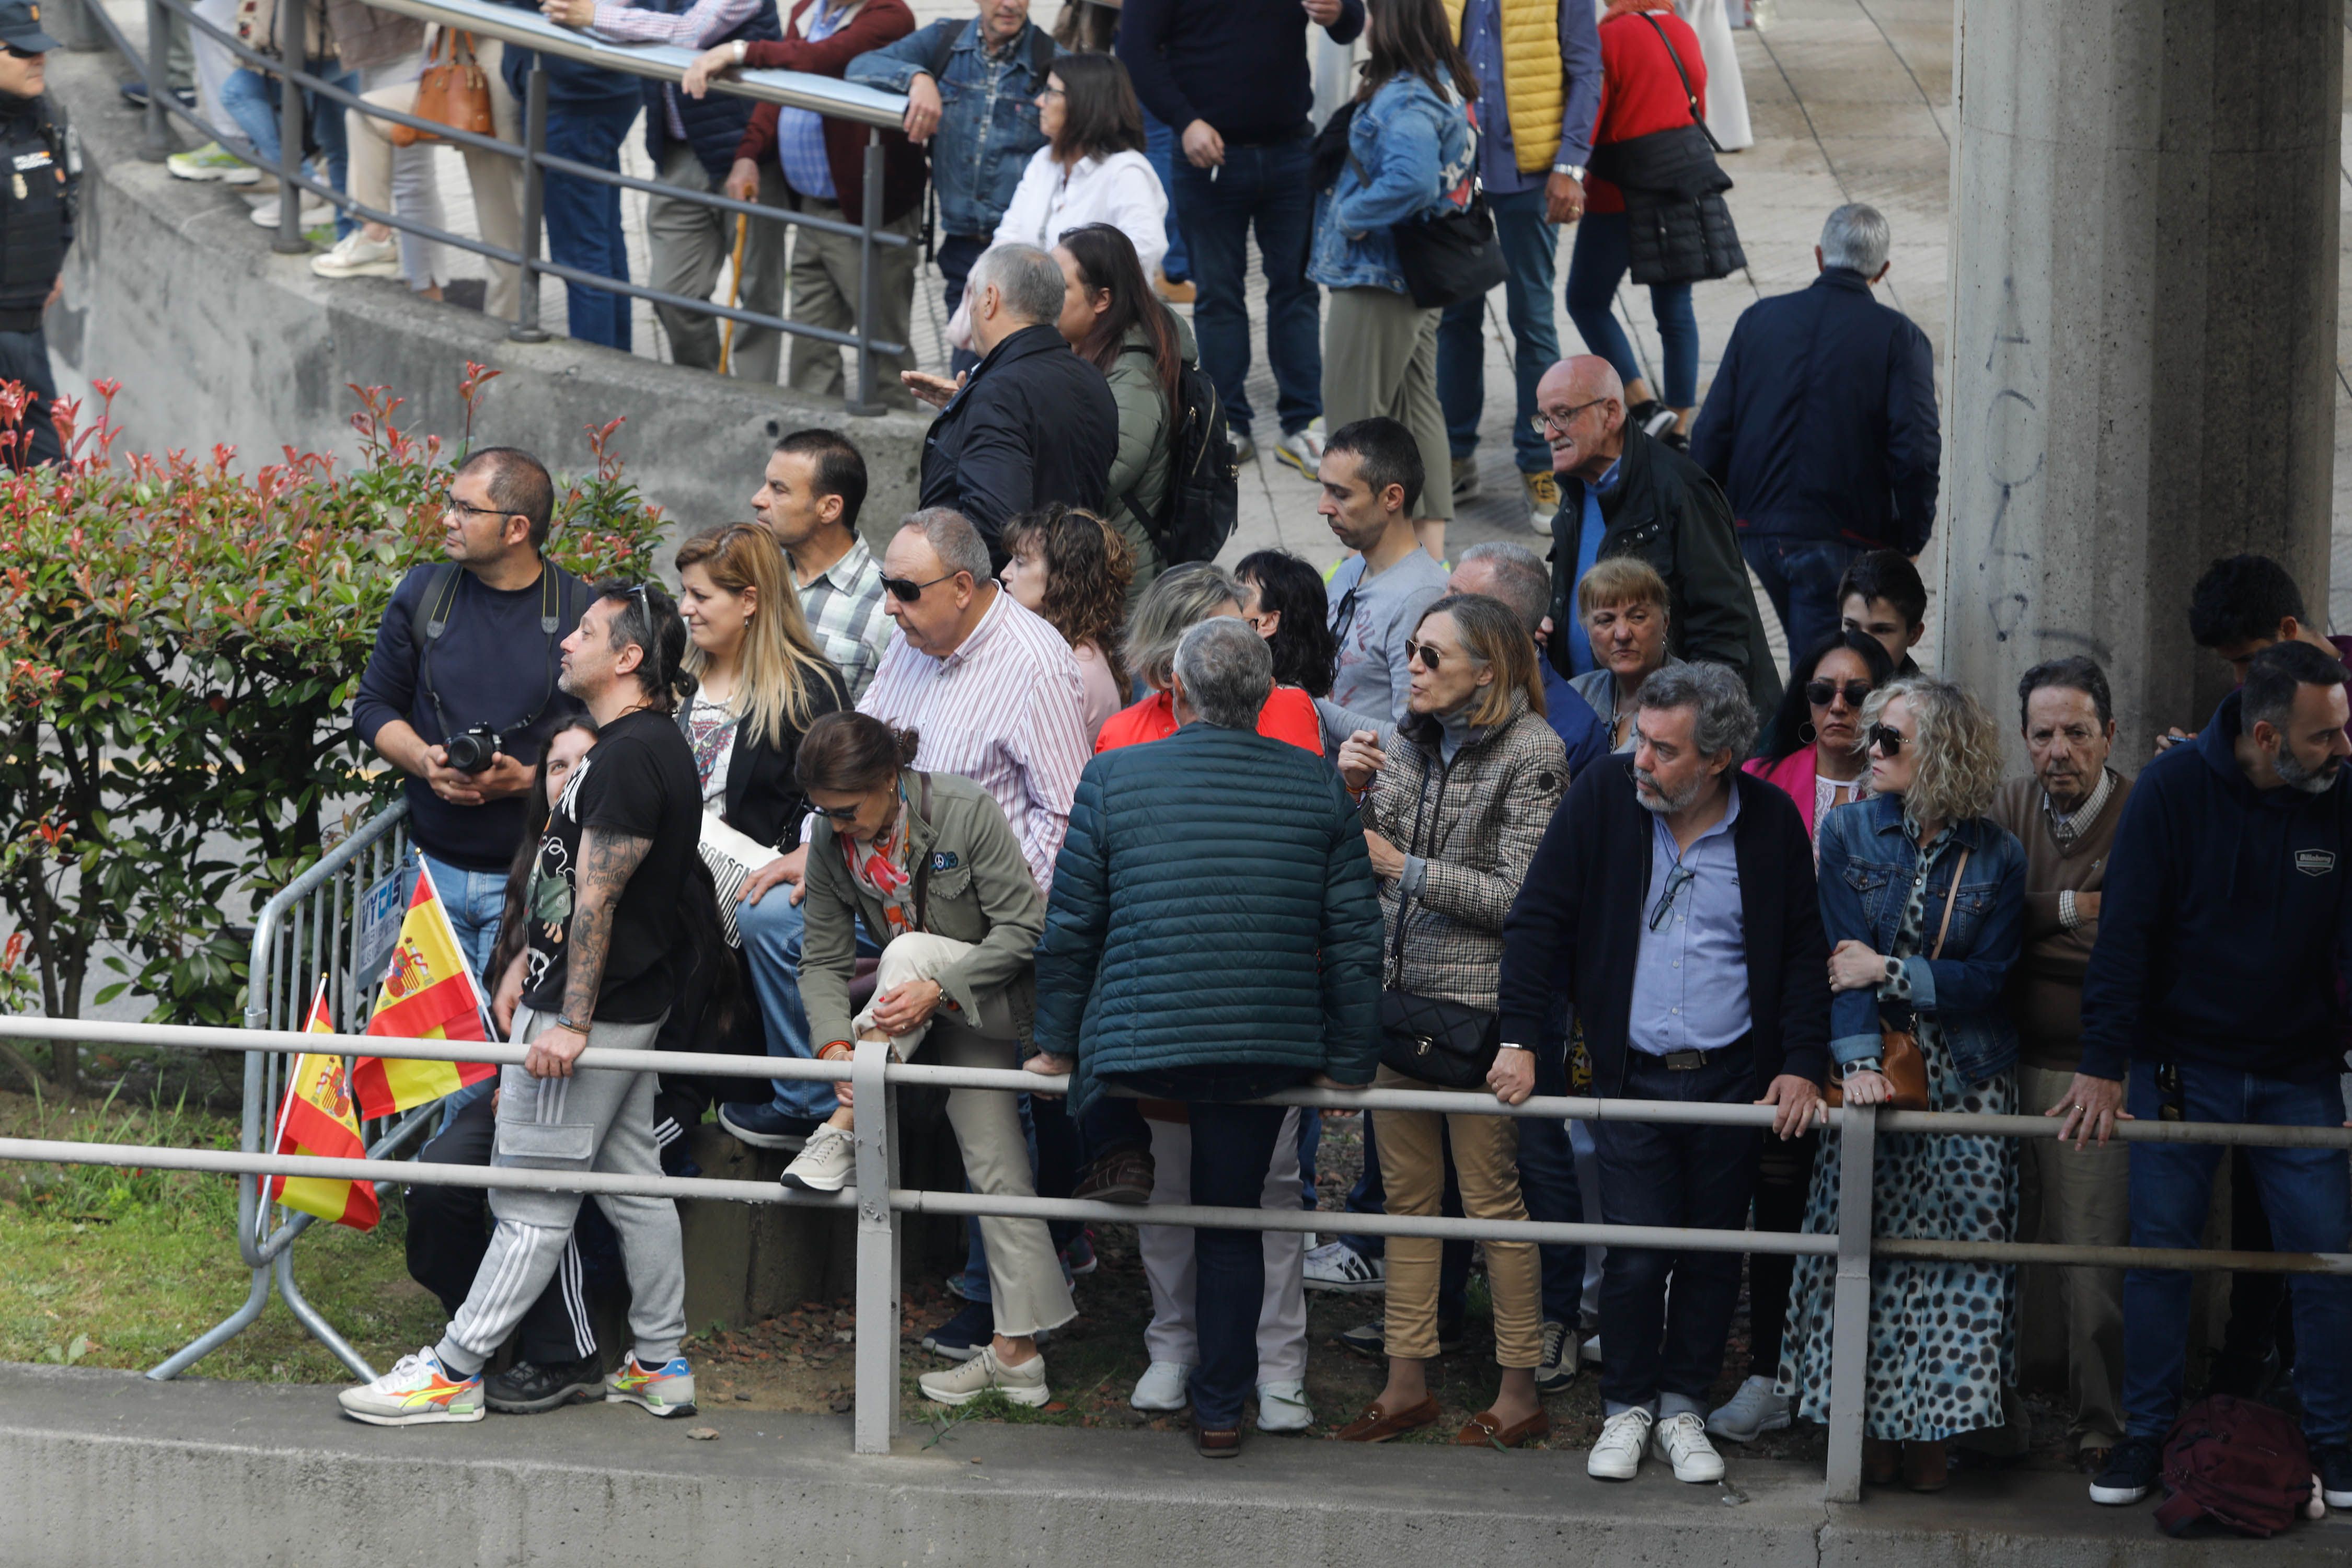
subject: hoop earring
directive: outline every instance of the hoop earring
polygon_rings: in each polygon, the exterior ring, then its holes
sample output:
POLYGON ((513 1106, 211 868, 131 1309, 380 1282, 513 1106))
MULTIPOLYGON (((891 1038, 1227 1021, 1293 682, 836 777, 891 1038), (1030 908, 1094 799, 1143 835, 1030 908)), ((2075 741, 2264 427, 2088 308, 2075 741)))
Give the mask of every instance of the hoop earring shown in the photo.
POLYGON ((1805 745, 1814 744, 1818 739, 1818 731, 1811 721, 1807 721, 1801 727, 1799 732, 1800 743, 1805 745))

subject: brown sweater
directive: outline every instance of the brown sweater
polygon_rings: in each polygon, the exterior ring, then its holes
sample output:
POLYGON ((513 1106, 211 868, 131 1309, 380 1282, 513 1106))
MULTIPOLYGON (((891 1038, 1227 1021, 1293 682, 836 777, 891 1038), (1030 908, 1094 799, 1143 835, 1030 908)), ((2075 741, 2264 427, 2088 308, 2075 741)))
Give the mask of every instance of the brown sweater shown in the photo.
POLYGON ((2086 921, 2070 931, 2060 922, 2060 893, 2098 892, 2131 782, 2119 773, 2101 813, 2069 849, 2062 851, 2053 832, 2041 784, 2030 775, 2003 784, 1987 816, 2018 837, 2027 853, 2026 892, 2022 952, 2010 977, 2009 1000, 2019 1030, 2021 1060, 2028 1065, 2063 1071, 2075 1070, 2080 1056, 2082 985, 2097 932, 2096 921, 2086 921))

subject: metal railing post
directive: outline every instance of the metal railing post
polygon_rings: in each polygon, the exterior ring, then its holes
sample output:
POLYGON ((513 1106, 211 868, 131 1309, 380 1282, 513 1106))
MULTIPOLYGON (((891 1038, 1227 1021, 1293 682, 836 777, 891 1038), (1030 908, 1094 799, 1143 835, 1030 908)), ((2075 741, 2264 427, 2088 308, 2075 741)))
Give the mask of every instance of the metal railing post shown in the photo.
MULTIPOLYGON (((304 103, 301 89, 288 75, 278 77, 280 88, 280 153, 278 163, 280 216, 271 247, 277 254, 302 254, 310 248, 302 233, 300 213, 308 194, 295 183, 303 161, 305 132, 304 103)), ((300 49, 301 23, 298 16, 296 50, 300 49)))
POLYGON ((1870 1323, 1870 1277, 1876 1109, 1848 1104, 1842 1109, 1839 1130, 1840 1168, 1836 1270, 1834 1278, 1826 1497, 1832 1501, 1853 1503, 1861 1501, 1870 1323))
POLYGON ((884 409, 877 398, 877 373, 873 325, 878 304, 875 234, 884 202, 884 153, 879 128, 870 127, 865 154, 860 235, 859 293, 856 325, 857 358, 854 395, 848 405, 850 413, 866 416, 879 415, 884 409))
POLYGON ((853 1451, 861 1454, 888 1454, 897 1427, 900 1393, 898 1217, 889 1202, 896 1148, 886 1071, 891 1052, 887 1041, 860 1041, 854 1049, 852 1087, 856 1113, 856 1139, 857 1211, 856 1272, 856 1384, 853 1451))
POLYGON ((171 150, 163 96, 167 92, 170 23, 169 14, 161 0, 146 0, 148 37, 144 71, 149 95, 143 119, 142 157, 148 162, 162 162, 171 150))
POLYGON ((527 79, 525 111, 522 205, 516 319, 509 332, 510 342, 544 342, 548 337, 542 326, 538 262, 544 205, 544 171, 539 161, 545 149, 548 112, 548 82, 546 70, 535 63, 527 79))

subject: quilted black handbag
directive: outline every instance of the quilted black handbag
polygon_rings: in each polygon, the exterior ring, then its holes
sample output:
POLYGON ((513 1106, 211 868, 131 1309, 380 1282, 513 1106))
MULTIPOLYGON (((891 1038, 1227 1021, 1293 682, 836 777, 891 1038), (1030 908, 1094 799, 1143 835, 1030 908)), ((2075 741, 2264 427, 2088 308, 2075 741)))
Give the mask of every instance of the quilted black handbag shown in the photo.
MULTIPOLYGON (((1388 984, 1381 995, 1382 1065, 1408 1077, 1443 1088, 1467 1089, 1482 1086, 1500 1047, 1499 1015, 1445 999, 1424 996, 1388 984)), ((1401 978, 1402 946, 1412 900, 1401 893, 1387 972, 1391 981, 1401 978)), ((1407 849, 1408 855, 1421 855, 1420 836, 1427 794, 1426 774, 1407 849)))

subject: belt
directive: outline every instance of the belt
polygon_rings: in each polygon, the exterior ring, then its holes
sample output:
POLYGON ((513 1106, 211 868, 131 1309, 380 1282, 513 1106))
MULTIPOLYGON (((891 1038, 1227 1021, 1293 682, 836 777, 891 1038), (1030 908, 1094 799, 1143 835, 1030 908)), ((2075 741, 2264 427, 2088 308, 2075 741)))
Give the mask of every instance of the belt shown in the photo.
POLYGON ((0 331, 27 334, 42 331, 46 313, 38 307, 19 309, 0 309, 0 331))
POLYGON ((1669 1071, 1695 1071, 1735 1052, 1746 1052, 1750 1045, 1753 1036, 1744 1036, 1727 1046, 1709 1050, 1685 1049, 1664 1053, 1654 1058, 1669 1071))

